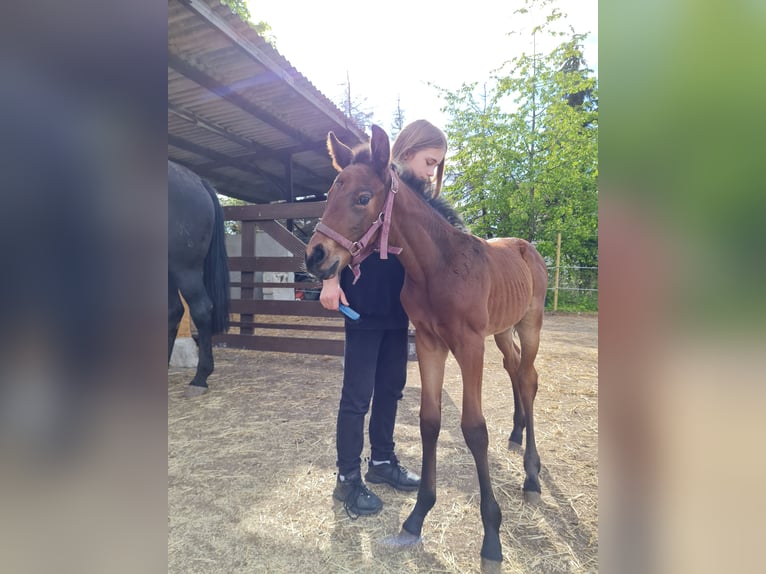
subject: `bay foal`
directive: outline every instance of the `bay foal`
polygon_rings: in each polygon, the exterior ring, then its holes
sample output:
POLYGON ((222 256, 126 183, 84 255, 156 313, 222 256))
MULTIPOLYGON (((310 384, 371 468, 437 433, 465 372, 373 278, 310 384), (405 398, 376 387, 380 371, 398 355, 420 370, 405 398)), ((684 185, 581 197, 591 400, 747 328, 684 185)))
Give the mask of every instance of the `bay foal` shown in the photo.
POLYGON ((389 136, 380 128, 372 125, 371 143, 352 150, 340 142, 331 131, 328 135, 328 149, 339 174, 332 185, 323 217, 306 248, 306 268, 320 279, 330 278, 349 264, 353 266, 376 245, 383 256, 397 252, 406 274, 400 300, 416 329, 416 347, 421 378, 420 428, 423 448, 422 475, 416 505, 404 523, 402 536, 419 539, 425 517, 436 502, 436 448, 441 422, 441 400, 446 357, 451 350, 462 372, 463 390, 461 429, 477 468, 481 498, 480 507, 484 533, 481 556, 494 561, 503 560, 499 535, 501 512, 492 490, 488 461, 488 432, 482 412, 482 381, 485 337, 493 335, 512 383, 515 409, 511 443, 521 444, 524 427, 527 431, 524 465, 526 476, 523 487, 526 499, 538 499, 540 460, 535 444, 533 406, 539 380, 533 363, 538 351, 547 284, 547 270, 543 258, 529 242, 518 238, 481 239, 451 225, 454 213, 443 201, 430 199, 408 187, 391 167, 389 136), (519 346, 514 342, 513 331, 519 336, 519 346))

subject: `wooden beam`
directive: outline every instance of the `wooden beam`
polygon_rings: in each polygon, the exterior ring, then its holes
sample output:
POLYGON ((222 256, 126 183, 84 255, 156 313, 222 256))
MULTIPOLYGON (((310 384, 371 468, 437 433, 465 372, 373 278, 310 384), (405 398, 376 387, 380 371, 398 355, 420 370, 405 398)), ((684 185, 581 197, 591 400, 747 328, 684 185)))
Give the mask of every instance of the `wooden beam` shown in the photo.
POLYGON ((317 143, 301 132, 292 127, 234 91, 230 86, 226 86, 216 79, 185 61, 176 54, 168 52, 168 66, 223 99, 254 117, 278 130, 304 145, 314 147, 317 143))
POLYGON ((231 165, 245 172, 254 173, 266 179, 277 188, 282 196, 286 193, 283 182, 273 175, 248 162, 233 158, 215 150, 193 143, 172 134, 168 134, 168 143, 180 149, 192 152, 200 156, 210 159, 225 161, 231 165))
POLYGON ((258 203, 267 204, 275 200, 275 196, 270 196, 254 191, 254 186, 246 182, 222 175, 196 164, 180 159, 170 157, 169 159, 186 167, 198 175, 208 180, 219 193, 226 196, 244 200, 253 203, 258 203))
POLYGON ((298 202, 290 204, 282 203, 263 205, 235 206, 228 206, 224 207, 224 216, 226 220, 245 221, 253 221, 279 219, 308 219, 322 217, 326 203, 324 200, 320 202, 298 202))
POLYGON ((295 195, 293 183, 293 173, 294 167, 293 160, 292 156, 290 156, 285 166, 285 180, 288 193, 287 201, 291 203, 295 201, 295 195))
POLYGON ((259 271, 289 272, 293 272, 300 269, 304 264, 303 256, 285 257, 271 257, 235 256, 229 256, 228 261, 230 271, 254 272, 259 271))
POLYGON ((232 313, 247 313, 255 315, 272 315, 295 316, 335 318, 342 320, 342 315, 337 311, 332 311, 324 308, 319 301, 298 301, 276 300, 252 300, 248 301, 233 299, 230 303, 232 313))
POLYGON ((274 150, 263 145, 238 135, 232 132, 226 128, 200 116, 189 110, 168 102, 168 111, 178 117, 190 123, 217 135, 229 141, 236 143, 246 149, 251 150, 247 155, 239 156, 242 159, 249 159, 262 158, 275 159, 285 164, 291 155, 296 149, 299 150, 305 149, 301 146, 282 150, 274 150))
POLYGON ((306 245, 286 228, 277 221, 273 220, 258 221, 258 226, 282 246, 296 257, 304 257, 306 245))
POLYGON ((350 119, 345 116, 335 106, 331 107, 307 86, 302 85, 277 61, 262 48, 254 43, 232 27, 226 20, 217 14, 203 0, 184 0, 184 3, 201 16, 213 26, 230 38, 238 47, 265 67, 303 98, 333 121, 338 127, 354 137, 359 143, 367 140, 367 136, 354 125, 350 119))
POLYGON ((336 356, 343 356, 345 345, 343 340, 314 339, 293 337, 275 337, 229 334, 223 334, 213 337, 214 344, 224 344, 228 347, 233 348, 278 352, 286 352, 302 354, 314 354, 336 356))
MULTIPOLYGON (((244 161, 264 159, 273 159, 280 162, 286 166, 290 164, 293 154, 311 151, 321 155, 326 155, 326 145, 318 145, 307 146, 301 145, 284 148, 278 150, 269 148, 252 140, 247 139, 232 132, 226 128, 202 117, 189 110, 168 102, 168 111, 174 115, 198 127, 206 130, 252 151, 232 157, 244 161)), ((232 165, 228 155, 226 159, 216 160, 206 163, 203 167, 211 170, 232 165)), ((323 180, 325 177, 299 164, 293 163, 293 168, 299 168, 307 179, 316 179, 323 180)))
POLYGON ((327 333, 342 333, 346 330, 344 326, 324 325, 315 325, 287 323, 255 322, 245 323, 238 321, 230 321, 230 327, 236 327, 243 326, 252 327, 256 329, 284 331, 311 331, 327 333))
MULTIPOLYGON (((225 160, 214 160, 201 165, 204 167, 212 170, 224 167, 228 167, 232 165, 230 158, 242 161, 247 161, 261 159, 265 157, 255 153, 253 154, 245 154, 234 156, 225 160)), ((326 181, 329 188, 330 182, 326 175, 319 174, 299 164, 293 163, 294 170, 302 172, 301 176, 304 180, 317 181, 326 181)), ((305 183, 301 186, 304 191, 310 189, 305 183)), ((321 193, 317 190, 311 190, 312 194, 321 193)), ((294 185, 296 189, 302 184, 295 183, 294 185)))
POLYGON ((236 287, 261 288, 266 287, 291 288, 301 290, 321 290, 322 286, 322 282, 273 282, 254 282, 230 281, 230 287, 236 287))

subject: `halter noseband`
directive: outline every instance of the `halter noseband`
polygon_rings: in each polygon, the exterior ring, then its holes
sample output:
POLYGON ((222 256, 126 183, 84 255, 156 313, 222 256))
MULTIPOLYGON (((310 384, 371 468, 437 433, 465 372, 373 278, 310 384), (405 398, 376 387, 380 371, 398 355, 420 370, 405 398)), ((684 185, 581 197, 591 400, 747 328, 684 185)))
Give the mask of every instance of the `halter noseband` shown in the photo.
POLYGON ((388 259, 388 252, 397 255, 402 252, 402 248, 388 245, 391 222, 391 216, 394 199, 399 189, 399 182, 395 171, 390 168, 392 178, 390 192, 387 197, 384 209, 359 240, 353 242, 320 221, 316 226, 315 230, 335 241, 350 252, 352 256, 350 266, 354 275, 354 285, 361 275, 360 263, 371 254, 379 243, 380 259, 388 259), (376 233, 382 225, 382 230, 378 241, 375 241, 376 233))

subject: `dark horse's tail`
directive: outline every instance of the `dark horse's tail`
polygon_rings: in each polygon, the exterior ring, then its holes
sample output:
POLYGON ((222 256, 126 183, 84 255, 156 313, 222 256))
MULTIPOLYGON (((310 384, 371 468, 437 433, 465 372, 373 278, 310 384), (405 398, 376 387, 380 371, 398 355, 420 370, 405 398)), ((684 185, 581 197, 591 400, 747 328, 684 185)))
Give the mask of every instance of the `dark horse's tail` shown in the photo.
POLYGON ((225 244, 225 236, 223 211, 214 188, 203 180, 204 185, 213 200, 215 209, 215 219, 213 233, 210 246, 204 262, 204 285, 213 304, 212 321, 212 335, 226 332, 229 327, 229 275, 227 255, 225 244))

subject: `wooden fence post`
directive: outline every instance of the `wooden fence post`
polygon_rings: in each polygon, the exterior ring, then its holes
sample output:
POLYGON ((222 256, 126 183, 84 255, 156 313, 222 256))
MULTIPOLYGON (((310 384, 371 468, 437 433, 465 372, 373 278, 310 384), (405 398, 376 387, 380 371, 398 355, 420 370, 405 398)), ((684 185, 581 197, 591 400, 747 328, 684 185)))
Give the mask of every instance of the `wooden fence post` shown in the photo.
POLYGON ((556 311, 557 309, 558 298, 559 280, 560 251, 561 249, 561 233, 559 232, 557 236, 556 260, 555 273, 554 300, 553 310, 556 311))

